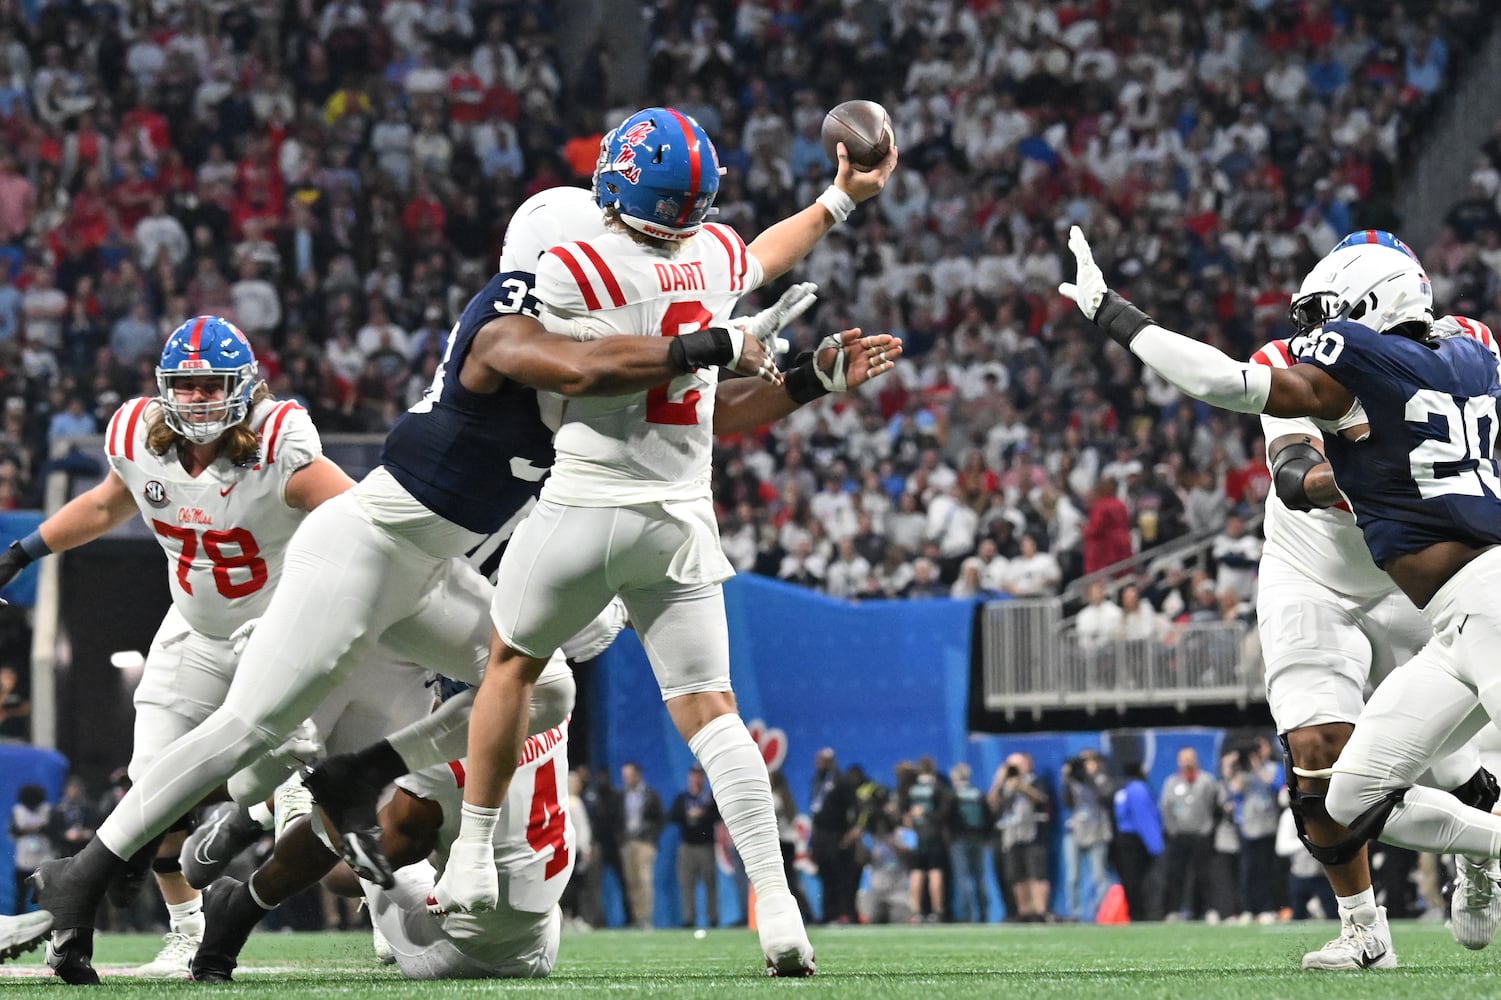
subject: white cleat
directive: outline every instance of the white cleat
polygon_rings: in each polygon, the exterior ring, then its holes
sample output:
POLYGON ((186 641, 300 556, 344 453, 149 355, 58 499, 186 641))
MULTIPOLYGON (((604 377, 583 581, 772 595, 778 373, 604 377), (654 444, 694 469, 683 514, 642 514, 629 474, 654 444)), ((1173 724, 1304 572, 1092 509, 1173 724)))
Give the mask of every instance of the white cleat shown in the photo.
POLYGON ((1494 937, 1501 922, 1501 866, 1496 859, 1484 859, 1478 864, 1461 855, 1456 857, 1456 876, 1452 896, 1450 929, 1456 941, 1467 949, 1478 950, 1486 948, 1494 937))
POLYGON ((44 909, 14 916, 0 916, 0 962, 15 958, 42 945, 53 925, 53 915, 44 909))
POLYGON ((765 959, 767 974, 774 977, 808 977, 816 974, 815 956, 794 897, 789 893, 768 898, 757 898, 756 913, 759 938, 765 959))
POLYGON ((1396 968, 1398 964, 1390 933, 1385 907, 1360 907, 1352 914, 1342 914, 1341 935, 1317 950, 1304 955, 1301 966, 1303 970, 1351 970, 1396 968))
POLYGON ((381 931, 377 923, 372 921, 372 932, 374 956, 380 965, 391 965, 396 963, 397 959, 396 953, 388 940, 381 931))
POLYGON ((314 802, 312 794, 305 785, 300 772, 293 775, 276 788, 273 794, 274 838, 279 841, 288 825, 295 820, 311 812, 314 802))
POLYGON ((153 961, 136 969, 134 974, 141 977, 167 979, 191 979, 191 963, 201 942, 201 937, 179 932, 172 932, 165 935, 163 947, 153 961))

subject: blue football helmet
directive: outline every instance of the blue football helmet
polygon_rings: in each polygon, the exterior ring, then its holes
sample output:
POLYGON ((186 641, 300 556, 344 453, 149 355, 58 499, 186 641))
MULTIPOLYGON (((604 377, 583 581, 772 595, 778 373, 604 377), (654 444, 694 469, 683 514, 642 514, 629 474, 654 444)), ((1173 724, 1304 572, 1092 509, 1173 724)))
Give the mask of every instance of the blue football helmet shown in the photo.
POLYGON ((156 373, 164 419, 172 430, 194 443, 205 444, 215 441, 223 432, 244 419, 249 409, 258 369, 249 340, 235 325, 218 316, 198 316, 183 323, 167 338, 156 373), (190 402, 178 399, 175 383, 185 379, 199 379, 205 376, 222 378, 223 397, 190 402))
POLYGON ((1329 253, 1352 246, 1379 245, 1398 250, 1418 262, 1416 254, 1401 240, 1389 231, 1370 229, 1353 232, 1344 237, 1329 253))
POLYGON ((711 209, 719 187, 721 169, 714 146, 705 131, 693 119, 674 109, 655 107, 636 112, 603 138, 593 181, 594 198, 601 208, 614 208, 625 223, 645 235, 664 240, 686 240, 698 232, 711 209))

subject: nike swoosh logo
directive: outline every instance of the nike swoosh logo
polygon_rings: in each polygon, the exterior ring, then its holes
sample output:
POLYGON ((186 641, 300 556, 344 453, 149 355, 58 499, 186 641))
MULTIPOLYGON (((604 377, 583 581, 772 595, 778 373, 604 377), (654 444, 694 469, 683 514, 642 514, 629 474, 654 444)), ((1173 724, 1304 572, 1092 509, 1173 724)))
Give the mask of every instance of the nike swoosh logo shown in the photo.
POLYGON ((1359 965, 1363 968, 1370 968, 1386 956, 1387 952, 1384 949, 1376 954, 1372 954, 1363 950, 1357 960, 1359 965))
POLYGON ((219 818, 212 823, 206 836, 195 845, 193 855, 195 862, 204 865, 213 865, 217 860, 207 853, 206 849, 217 833, 218 829, 227 819, 219 818))
POLYGON ((1464 627, 1468 620, 1469 615, 1467 614, 1461 622, 1457 629, 1457 632, 1462 635, 1464 627))
POLYGON ((239 483, 234 483, 228 487, 220 490, 219 493, 221 497, 227 496, 239 483))

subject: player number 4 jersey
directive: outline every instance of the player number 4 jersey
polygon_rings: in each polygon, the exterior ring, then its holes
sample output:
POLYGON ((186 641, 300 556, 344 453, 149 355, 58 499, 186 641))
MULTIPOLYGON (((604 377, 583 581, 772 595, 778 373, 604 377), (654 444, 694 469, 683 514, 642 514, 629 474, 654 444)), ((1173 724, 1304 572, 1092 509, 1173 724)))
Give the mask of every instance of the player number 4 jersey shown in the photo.
POLYGON ((253 408, 248 421, 261 437, 261 453, 253 466, 237 467, 220 457, 195 478, 186 473, 174 448, 159 457, 146 447, 147 424, 159 404, 144 396, 125 403, 112 418, 104 435, 108 463, 132 495, 143 518, 167 554, 169 583, 175 606, 193 629, 211 637, 226 638, 247 621, 262 614, 281 573, 285 547, 305 513, 286 505, 285 488, 292 474, 322 455, 320 439, 307 413, 296 402, 264 400, 253 408))
MULTIPOLYGON (((493 914, 451 914, 444 919, 448 931, 458 937, 462 920, 503 919, 508 910, 531 914, 546 913, 557 904, 576 864, 576 833, 567 809, 567 721, 562 725, 528 737, 510 788, 502 805, 494 836, 495 861, 500 880, 501 907, 493 914)), ((439 803, 444 819, 437 838, 437 852, 445 859, 460 830, 465 772, 464 761, 454 761, 399 778, 397 784, 415 796, 439 803)))
MULTIPOLYGON (((538 263, 536 292, 544 306, 543 321, 551 330, 586 340, 613 334, 672 337, 727 322, 737 299, 762 281, 762 268, 731 228, 711 223, 673 254, 648 252, 619 232, 551 248, 538 263)), ((718 369, 710 368, 684 375, 649 391, 617 396, 568 399, 555 441, 557 462, 541 493, 544 498, 569 506, 600 506, 709 497, 713 410, 718 369)))

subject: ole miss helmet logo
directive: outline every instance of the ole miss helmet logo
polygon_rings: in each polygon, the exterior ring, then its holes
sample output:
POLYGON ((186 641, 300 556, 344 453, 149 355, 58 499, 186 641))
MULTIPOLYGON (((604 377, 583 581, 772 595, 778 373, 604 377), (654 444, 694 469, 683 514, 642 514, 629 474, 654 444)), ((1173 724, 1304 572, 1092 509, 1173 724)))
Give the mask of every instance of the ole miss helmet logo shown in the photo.
POLYGON ((159 508, 166 506, 169 502, 164 485, 160 481, 152 480, 147 482, 143 488, 143 496, 152 507, 159 508))

